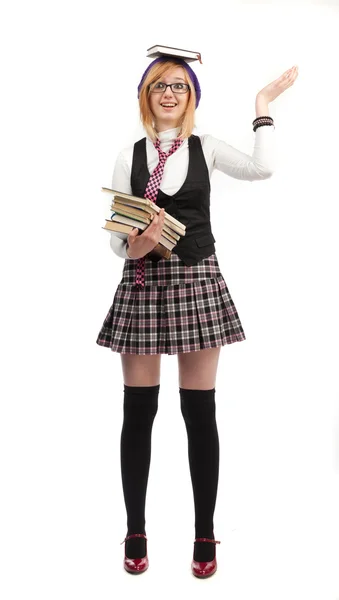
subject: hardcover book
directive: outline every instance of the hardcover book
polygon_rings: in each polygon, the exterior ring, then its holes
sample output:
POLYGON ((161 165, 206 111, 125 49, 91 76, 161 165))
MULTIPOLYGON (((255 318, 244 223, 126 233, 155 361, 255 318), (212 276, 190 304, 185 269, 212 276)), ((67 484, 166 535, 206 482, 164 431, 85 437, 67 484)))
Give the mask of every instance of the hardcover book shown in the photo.
POLYGON ((188 62, 191 62, 197 60, 202 64, 201 55, 199 52, 192 51, 171 47, 164 46, 160 45, 155 45, 148 49, 147 50, 147 57, 154 58, 161 56, 173 56, 182 58, 188 62))

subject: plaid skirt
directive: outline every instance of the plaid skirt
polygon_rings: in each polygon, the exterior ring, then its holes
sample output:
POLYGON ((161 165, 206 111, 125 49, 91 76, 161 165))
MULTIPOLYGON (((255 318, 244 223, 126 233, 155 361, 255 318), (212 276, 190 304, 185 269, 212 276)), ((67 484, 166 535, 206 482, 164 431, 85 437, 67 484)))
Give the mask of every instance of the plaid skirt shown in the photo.
POLYGON ((197 351, 245 340, 245 335, 237 311, 219 267, 218 261, 215 253, 189 268, 176 254, 172 253, 171 258, 154 262, 147 259, 145 263, 145 287, 140 289, 134 286, 137 260, 126 259, 123 267, 122 278, 116 289, 112 304, 106 316, 96 341, 98 345, 109 347, 114 352, 137 354, 172 354, 197 351))

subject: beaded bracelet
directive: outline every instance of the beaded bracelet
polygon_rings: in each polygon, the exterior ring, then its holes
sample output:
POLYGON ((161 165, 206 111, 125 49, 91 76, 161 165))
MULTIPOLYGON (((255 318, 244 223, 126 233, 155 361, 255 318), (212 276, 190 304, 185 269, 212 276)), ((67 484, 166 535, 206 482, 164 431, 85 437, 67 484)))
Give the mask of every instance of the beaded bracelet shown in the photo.
POLYGON ((252 122, 253 128, 254 133, 258 128, 259 127, 266 125, 270 126, 274 126, 274 121, 272 117, 268 116, 262 116, 258 117, 252 122))

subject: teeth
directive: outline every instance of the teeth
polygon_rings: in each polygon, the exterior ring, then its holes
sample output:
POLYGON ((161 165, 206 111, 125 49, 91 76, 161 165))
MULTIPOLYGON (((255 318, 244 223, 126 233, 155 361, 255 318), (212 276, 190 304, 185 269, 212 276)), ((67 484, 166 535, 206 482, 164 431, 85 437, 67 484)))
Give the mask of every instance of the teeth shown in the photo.
POLYGON ((173 107, 177 105, 174 104, 162 104, 162 106, 173 107))

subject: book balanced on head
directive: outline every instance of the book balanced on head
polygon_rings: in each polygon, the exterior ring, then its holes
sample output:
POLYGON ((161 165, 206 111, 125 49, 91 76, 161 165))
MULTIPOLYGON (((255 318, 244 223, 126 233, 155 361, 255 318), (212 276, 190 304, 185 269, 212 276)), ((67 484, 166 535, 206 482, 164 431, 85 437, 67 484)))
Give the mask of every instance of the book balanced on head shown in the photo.
MULTIPOLYGON (((128 234, 136 227, 142 232, 150 225, 152 216, 160 212, 160 207, 155 204, 152 200, 123 193, 103 186, 100 190, 109 194, 112 200, 111 209, 114 211, 110 219, 106 219, 106 224, 102 228, 114 234, 118 237, 127 241, 128 234)), ((167 259, 171 257, 171 253, 181 236, 186 236, 186 226, 165 211, 163 230, 159 242, 152 251, 154 258, 160 256, 167 259)), ((148 257, 152 259, 152 254, 148 257)))
POLYGON ((177 48, 160 45, 156 45, 147 49, 147 57, 154 58, 161 56, 173 56, 183 58, 187 62, 191 62, 197 60, 202 64, 201 53, 177 48))

